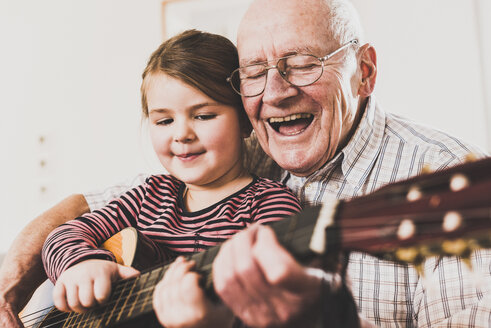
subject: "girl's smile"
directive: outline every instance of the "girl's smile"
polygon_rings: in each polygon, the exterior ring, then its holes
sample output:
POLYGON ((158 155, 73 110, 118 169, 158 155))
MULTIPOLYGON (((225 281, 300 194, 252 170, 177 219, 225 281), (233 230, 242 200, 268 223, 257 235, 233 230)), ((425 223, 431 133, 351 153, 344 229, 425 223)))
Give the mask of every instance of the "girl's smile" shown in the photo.
POLYGON ((170 174, 186 183, 190 189, 214 188, 225 185, 241 174, 243 170, 242 163, 242 142, 244 135, 241 127, 238 110, 234 107, 222 104, 209 97, 199 90, 179 80, 163 73, 157 73, 148 77, 147 99, 150 128, 150 135, 153 147, 160 161, 170 174))

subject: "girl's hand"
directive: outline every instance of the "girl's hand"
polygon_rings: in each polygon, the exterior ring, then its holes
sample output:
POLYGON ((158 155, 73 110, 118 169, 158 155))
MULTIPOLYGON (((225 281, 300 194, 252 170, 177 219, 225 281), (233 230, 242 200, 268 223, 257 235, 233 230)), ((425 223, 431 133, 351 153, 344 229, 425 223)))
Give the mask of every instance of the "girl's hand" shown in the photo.
POLYGON ((73 311, 82 313, 91 307, 106 302, 110 295, 112 283, 118 280, 133 277, 138 275, 139 271, 130 267, 126 267, 110 261, 93 259, 81 262, 71 267, 61 274, 55 285, 53 292, 53 298, 55 306, 61 311, 73 311))
POLYGON ((153 306, 158 319, 161 324, 168 328, 180 328, 231 327, 233 323, 233 315, 225 306, 215 304, 208 299, 203 290, 199 285, 200 275, 192 270, 195 264, 193 261, 186 261, 183 257, 178 257, 174 263, 172 263, 162 279, 155 288, 153 299, 153 306))

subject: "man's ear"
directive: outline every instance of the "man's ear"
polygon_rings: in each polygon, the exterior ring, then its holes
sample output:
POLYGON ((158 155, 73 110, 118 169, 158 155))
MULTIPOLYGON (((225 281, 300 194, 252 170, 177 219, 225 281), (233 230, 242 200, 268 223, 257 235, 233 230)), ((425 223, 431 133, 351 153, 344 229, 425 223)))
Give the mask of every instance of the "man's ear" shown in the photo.
POLYGON ((361 79, 359 87, 358 94, 363 97, 367 97, 370 96, 374 89, 376 81, 377 73, 377 61, 375 48, 369 44, 365 44, 360 48, 359 52, 361 56, 359 65, 361 70, 361 79))

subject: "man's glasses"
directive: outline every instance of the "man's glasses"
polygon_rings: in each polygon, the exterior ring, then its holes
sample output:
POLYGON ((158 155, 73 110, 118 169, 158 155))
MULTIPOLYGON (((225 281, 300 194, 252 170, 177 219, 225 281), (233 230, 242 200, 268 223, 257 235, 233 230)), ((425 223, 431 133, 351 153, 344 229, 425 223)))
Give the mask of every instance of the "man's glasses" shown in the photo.
POLYGON ((268 66, 268 62, 266 62, 244 66, 234 70, 227 80, 238 94, 245 97, 252 97, 260 95, 264 92, 267 80, 267 72, 271 69, 276 69, 284 80, 290 84, 298 87, 307 86, 312 84, 319 80, 323 73, 324 64, 328 59, 349 46, 358 44, 358 40, 353 39, 334 51, 322 57, 317 57, 310 54, 294 54, 277 59, 276 65, 268 66))

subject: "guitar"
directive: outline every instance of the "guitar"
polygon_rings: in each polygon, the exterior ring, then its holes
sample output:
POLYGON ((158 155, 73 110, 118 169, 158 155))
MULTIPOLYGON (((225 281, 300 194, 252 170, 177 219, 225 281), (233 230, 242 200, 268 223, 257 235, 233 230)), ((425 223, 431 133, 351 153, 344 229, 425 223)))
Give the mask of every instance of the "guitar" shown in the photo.
MULTIPOLYGON (((330 258, 331 264, 335 267, 339 252, 362 251, 386 260, 412 264, 418 269, 428 256, 460 256, 468 263, 472 251, 481 248, 491 248, 491 158, 468 163, 430 174, 425 174, 385 186, 371 194, 345 201, 335 201, 319 206, 309 207, 296 215, 270 225, 285 248, 301 263, 307 263, 316 258, 330 258)), ((152 297, 155 286, 161 279, 170 264, 165 264, 143 271, 138 277, 117 282, 113 287, 112 295, 107 303, 82 314, 61 312, 54 308, 38 323, 26 322, 26 327, 130 327, 135 325, 148 327, 157 325, 152 307, 152 297)), ((136 266, 137 270, 149 265, 145 262, 146 246, 138 241, 138 232, 133 228, 127 228, 105 242, 103 247, 113 252, 120 264, 136 266)), ((211 273, 212 263, 220 248, 216 246, 206 251, 189 256, 196 262, 196 268, 203 276, 203 288, 214 298, 211 273)))

